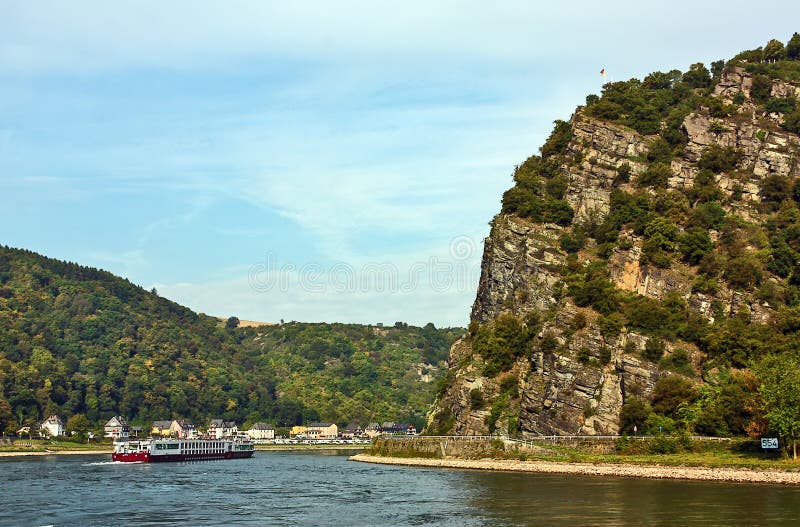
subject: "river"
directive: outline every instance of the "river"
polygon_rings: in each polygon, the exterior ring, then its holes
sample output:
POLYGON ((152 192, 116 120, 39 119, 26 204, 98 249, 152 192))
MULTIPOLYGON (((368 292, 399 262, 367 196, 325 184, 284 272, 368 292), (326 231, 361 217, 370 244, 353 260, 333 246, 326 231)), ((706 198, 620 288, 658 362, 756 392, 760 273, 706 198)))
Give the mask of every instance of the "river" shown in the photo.
POLYGON ((798 525, 800 514, 800 488, 741 484, 468 471, 375 465, 349 462, 343 452, 257 452, 253 459, 186 463, 146 464, 111 464, 109 456, 91 455, 5 458, 0 461, 0 526, 171 526, 200 525, 349 526, 418 525, 464 526, 506 526, 529 525, 580 527, 589 525, 622 526, 798 525))

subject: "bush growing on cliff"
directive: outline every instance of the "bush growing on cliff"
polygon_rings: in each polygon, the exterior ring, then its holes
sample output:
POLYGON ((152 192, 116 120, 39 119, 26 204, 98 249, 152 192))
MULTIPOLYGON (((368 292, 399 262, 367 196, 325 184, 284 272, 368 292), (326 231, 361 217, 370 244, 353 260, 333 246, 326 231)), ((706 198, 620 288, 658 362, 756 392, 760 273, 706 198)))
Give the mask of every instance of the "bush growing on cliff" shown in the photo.
POLYGON ((531 346, 531 340, 534 333, 516 317, 510 314, 501 314, 491 324, 480 326, 473 337, 472 349, 484 359, 485 364, 483 374, 488 377, 494 377, 499 373, 511 369, 517 357, 527 354, 531 346))
POLYGON ((723 147, 715 144, 708 147, 698 162, 699 169, 706 169, 711 171, 716 174, 724 172, 730 172, 736 169, 743 156, 742 152, 733 147, 729 146, 723 147))
POLYGON ((547 140, 541 149, 542 158, 547 158, 554 155, 565 153, 568 145, 573 135, 572 129, 570 123, 560 120, 554 121, 555 126, 547 140))
POLYGON ((482 391, 478 388, 474 388, 469 392, 470 398, 470 408, 473 410, 479 410, 483 408, 485 404, 484 397, 482 391))

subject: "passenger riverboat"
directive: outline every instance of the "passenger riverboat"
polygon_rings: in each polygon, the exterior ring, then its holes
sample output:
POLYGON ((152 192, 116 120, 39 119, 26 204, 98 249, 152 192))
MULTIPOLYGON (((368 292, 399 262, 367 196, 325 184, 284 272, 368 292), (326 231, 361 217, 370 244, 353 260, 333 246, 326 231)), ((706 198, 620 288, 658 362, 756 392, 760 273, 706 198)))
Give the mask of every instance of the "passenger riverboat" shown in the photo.
POLYGON ((149 439, 120 441, 114 443, 113 461, 126 462, 139 462, 143 463, 232 459, 252 457, 255 451, 253 442, 249 440, 231 439, 169 439, 149 439))

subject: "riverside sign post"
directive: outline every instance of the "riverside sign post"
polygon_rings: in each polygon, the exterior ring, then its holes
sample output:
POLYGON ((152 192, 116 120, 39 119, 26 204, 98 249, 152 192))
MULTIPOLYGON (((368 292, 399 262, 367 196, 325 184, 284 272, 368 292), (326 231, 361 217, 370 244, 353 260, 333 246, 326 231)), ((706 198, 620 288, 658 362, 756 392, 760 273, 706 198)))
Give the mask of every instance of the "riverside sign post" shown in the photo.
POLYGON ((769 438, 761 437, 761 448, 764 450, 779 450, 779 443, 778 438, 769 438))

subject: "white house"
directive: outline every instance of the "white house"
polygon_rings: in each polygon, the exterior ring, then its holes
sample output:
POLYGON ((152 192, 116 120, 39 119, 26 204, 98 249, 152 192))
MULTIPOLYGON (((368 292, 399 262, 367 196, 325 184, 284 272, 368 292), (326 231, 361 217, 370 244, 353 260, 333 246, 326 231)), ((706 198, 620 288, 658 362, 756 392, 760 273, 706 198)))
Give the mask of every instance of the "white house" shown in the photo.
POLYGON ((234 437, 238 431, 238 427, 235 422, 231 421, 226 422, 221 419, 212 419, 207 430, 207 436, 217 439, 228 438, 234 437))
POLYGON ((65 435, 65 423, 60 417, 54 414, 52 415, 40 425, 40 435, 51 437, 59 437, 65 435))
POLYGON ((104 437, 115 439, 127 439, 130 434, 130 427, 125 419, 120 416, 114 416, 104 426, 104 437))
POLYGON ((273 426, 267 423, 262 422, 254 423, 246 433, 251 440, 257 440, 274 439, 275 435, 275 431, 273 426))

